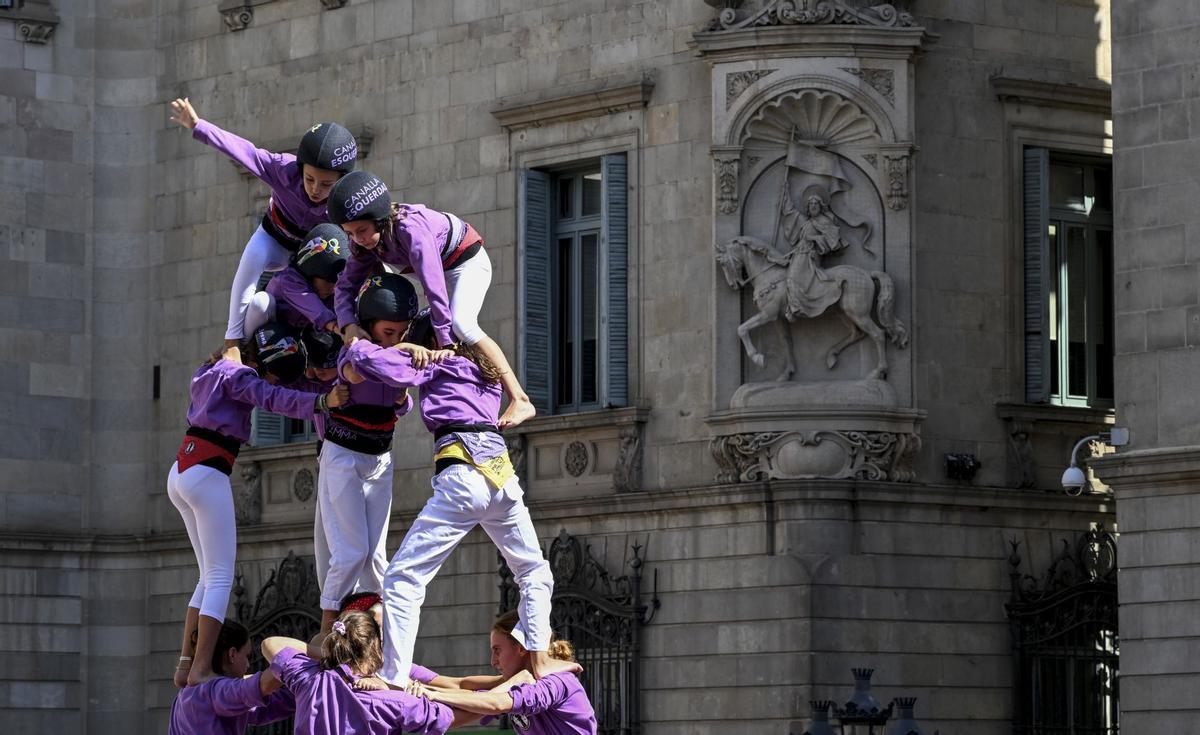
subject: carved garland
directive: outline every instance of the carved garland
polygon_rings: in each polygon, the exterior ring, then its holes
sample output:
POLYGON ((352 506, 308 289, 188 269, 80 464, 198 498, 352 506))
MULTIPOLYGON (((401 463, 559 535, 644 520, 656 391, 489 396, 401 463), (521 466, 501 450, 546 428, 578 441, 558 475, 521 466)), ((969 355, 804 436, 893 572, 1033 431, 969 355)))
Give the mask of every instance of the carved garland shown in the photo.
POLYGON ((884 153, 887 177, 887 206, 894 211, 900 211, 907 207, 909 194, 907 184, 908 162, 909 158, 907 154, 892 155, 884 153))
POLYGON ((732 214, 737 211, 739 204, 738 185, 739 163, 738 158, 714 158, 715 169, 714 174, 717 191, 717 209, 724 214, 732 214))
POLYGON ((772 479, 801 479, 815 476, 807 474, 793 474, 777 463, 778 449, 789 444, 808 447, 828 442, 840 447, 846 455, 842 469, 821 476, 833 479, 857 479, 902 482, 911 482, 915 476, 912 464, 921 446, 921 439, 917 434, 898 432, 845 431, 817 430, 802 432, 769 432, 747 433, 716 437, 710 442, 710 450, 720 468, 716 476, 717 483, 754 482, 772 479))
POLYGON ((915 27, 915 22, 911 13, 897 9, 895 5, 886 3, 864 8, 849 7, 843 0, 773 0, 760 9, 745 11, 739 9, 742 1, 736 0, 723 9, 710 27, 714 31, 733 30, 771 26, 835 24, 880 27, 915 27))

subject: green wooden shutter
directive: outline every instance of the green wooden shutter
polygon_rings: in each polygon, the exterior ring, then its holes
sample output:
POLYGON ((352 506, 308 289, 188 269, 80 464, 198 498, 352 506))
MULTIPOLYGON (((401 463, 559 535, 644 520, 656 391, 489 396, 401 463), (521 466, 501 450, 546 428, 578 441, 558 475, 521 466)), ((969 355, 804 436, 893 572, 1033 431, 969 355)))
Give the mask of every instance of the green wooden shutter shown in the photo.
POLYGON ((552 412, 551 284, 550 279, 551 201, 552 184, 550 175, 530 168, 520 171, 518 213, 519 221, 518 256, 522 275, 519 310, 523 323, 520 333, 522 350, 522 383, 539 413, 548 414, 552 412))
POLYGON ((1041 148, 1024 149, 1023 173, 1024 235, 1024 337, 1026 401, 1032 403, 1044 403, 1049 401, 1049 360, 1055 359, 1049 348, 1048 302, 1050 269, 1048 262, 1048 150, 1041 148))
POLYGON ((605 273, 602 288, 602 319, 603 341, 601 352, 602 405, 606 407, 625 406, 629 404, 628 387, 628 238, 628 214, 629 180, 626 153, 603 156, 601 164, 603 188, 602 229, 605 273))

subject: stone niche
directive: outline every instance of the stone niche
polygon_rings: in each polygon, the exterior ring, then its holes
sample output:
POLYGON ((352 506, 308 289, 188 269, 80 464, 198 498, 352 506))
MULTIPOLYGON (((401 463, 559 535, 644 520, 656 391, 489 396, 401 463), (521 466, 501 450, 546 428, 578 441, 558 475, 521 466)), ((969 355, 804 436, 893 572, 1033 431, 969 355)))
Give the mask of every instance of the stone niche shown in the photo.
POLYGON ((922 47, 934 39, 903 7, 824 0, 708 2, 719 9, 710 26, 694 35, 694 47, 712 69, 713 226, 716 294, 713 407, 709 419, 718 482, 745 482, 777 478, 854 478, 910 482, 924 413, 913 407, 913 358, 908 336, 912 328, 913 242, 911 159, 914 153, 914 62, 922 47))

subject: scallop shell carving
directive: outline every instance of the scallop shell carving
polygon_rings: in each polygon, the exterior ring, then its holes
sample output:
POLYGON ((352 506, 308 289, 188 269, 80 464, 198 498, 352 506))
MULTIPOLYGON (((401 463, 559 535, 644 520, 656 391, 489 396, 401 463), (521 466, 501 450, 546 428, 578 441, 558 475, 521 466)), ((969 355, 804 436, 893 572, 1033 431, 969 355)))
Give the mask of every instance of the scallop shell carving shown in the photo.
POLYGON ((808 141, 820 141, 825 145, 841 145, 854 143, 879 141, 880 135, 876 124, 860 107, 839 94, 818 90, 809 89, 788 92, 764 104, 753 116, 745 127, 741 142, 745 144, 750 141, 761 144, 786 146, 794 131, 798 139, 808 141))

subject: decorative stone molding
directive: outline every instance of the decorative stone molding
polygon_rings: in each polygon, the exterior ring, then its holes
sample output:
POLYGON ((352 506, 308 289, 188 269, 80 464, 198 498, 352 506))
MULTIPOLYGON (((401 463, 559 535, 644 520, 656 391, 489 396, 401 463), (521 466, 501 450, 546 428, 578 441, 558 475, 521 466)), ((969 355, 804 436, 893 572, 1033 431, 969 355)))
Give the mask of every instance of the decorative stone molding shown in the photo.
POLYGON ((874 89, 892 105, 895 106, 894 72, 889 69, 861 68, 842 68, 841 70, 861 79, 874 89))
POLYGON ((649 415, 649 408, 638 406, 550 416, 539 416, 524 423, 513 432, 505 432, 511 458, 525 488, 536 497, 583 497, 612 492, 627 493, 642 489, 642 447, 643 427, 649 415))
POLYGON ((6 19, 13 20, 16 24, 17 33, 24 42, 36 44, 45 44, 50 40, 60 21, 59 16, 47 0, 26 0, 26 2, 18 2, 14 8, 0 9, 0 19, 6 19))
POLYGON ((723 412, 710 417, 709 422, 719 434, 710 440, 710 451, 718 466, 715 478, 718 483, 756 482, 779 479, 854 479, 911 482, 914 478, 913 462, 921 447, 919 427, 925 413, 908 409, 884 409, 865 407, 861 409, 790 409, 723 412))
POLYGON ((614 489, 620 493, 639 492, 642 488, 642 424, 626 424, 621 428, 620 435, 621 442, 616 467, 613 474, 614 489))
POLYGON ((254 7, 265 4, 274 0, 222 0, 218 6, 218 10, 228 31, 234 32, 243 30, 253 22, 254 16, 254 7))
POLYGON ((648 102, 655 83, 650 77, 638 76, 623 76, 572 86, 567 94, 546 98, 544 91, 510 98, 492 110, 492 114, 505 130, 513 131, 643 108, 648 102))
POLYGON ((307 469, 302 469, 297 471, 293 479, 293 494, 300 502, 307 502, 313 497, 315 486, 313 473, 307 469))
POLYGON ((772 73, 773 69, 767 70, 756 70, 733 72, 726 76, 726 110, 730 107, 745 90, 758 80, 772 73))
POLYGON ((739 206, 738 191, 739 158, 726 155, 715 154, 714 159, 714 180, 717 191, 717 207, 723 214, 731 214, 736 212, 739 206))
POLYGON ((908 173, 909 155, 905 153, 885 153, 884 157, 887 179, 886 199, 888 207, 894 211, 899 211, 907 208, 909 195, 908 186, 908 173))
POLYGON ((341 8, 347 4, 348 0, 320 0, 323 10, 333 10, 341 8))
POLYGON ((239 525, 247 525, 260 523, 262 516, 262 467, 256 462, 239 462, 242 482, 234 491, 235 518, 239 525))
POLYGON ((1049 490, 1059 490, 1057 483, 1072 445, 1082 436, 1107 430, 1115 423, 1112 409, 1101 409, 1033 404, 1000 403, 996 407, 996 415, 1005 422, 1008 450, 1008 485, 1024 489, 1036 488, 1040 485, 1049 490))
POLYGON ((760 0, 747 3, 738 0, 726 4, 712 24, 711 30, 733 30, 749 28, 775 26, 833 24, 885 27, 911 27, 915 25, 913 16, 907 11, 886 3, 869 7, 852 7, 842 0, 760 0), (741 8, 743 4, 750 6, 746 9, 741 8))
MULTIPOLYGON (((364 123, 353 123, 345 126, 354 137, 358 146, 358 161, 362 161, 368 158, 373 144, 374 136, 373 128, 369 125, 364 123)), ((277 139, 261 144, 263 148, 275 152, 296 154, 301 135, 289 138, 277 139)), ((253 174, 235 161, 230 160, 229 164, 234 167, 242 178, 249 179, 255 178, 253 174)))
POLYGON ((1111 115, 1112 101, 1111 87, 1046 80, 1014 77, 1001 74, 991 78, 991 85, 998 99, 1004 102, 1067 109, 1085 110, 1090 112, 1111 115))

